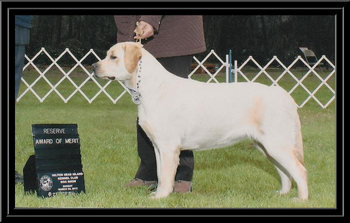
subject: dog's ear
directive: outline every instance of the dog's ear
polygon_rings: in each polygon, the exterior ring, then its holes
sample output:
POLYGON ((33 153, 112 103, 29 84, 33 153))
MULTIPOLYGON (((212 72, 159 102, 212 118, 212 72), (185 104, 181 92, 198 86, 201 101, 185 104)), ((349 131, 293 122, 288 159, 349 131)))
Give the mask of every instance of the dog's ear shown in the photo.
POLYGON ((136 68, 138 63, 142 56, 141 49, 142 45, 134 43, 125 43, 123 47, 125 52, 124 57, 124 63, 127 70, 130 73, 134 72, 134 71, 136 68))

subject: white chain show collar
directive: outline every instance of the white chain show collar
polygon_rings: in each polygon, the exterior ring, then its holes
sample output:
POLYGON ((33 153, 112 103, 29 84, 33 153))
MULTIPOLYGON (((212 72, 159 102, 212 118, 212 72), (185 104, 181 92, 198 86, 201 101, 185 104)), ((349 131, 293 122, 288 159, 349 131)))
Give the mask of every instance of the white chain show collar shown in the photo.
POLYGON ((127 86, 125 86, 129 89, 132 99, 133 103, 137 104, 135 105, 140 105, 142 101, 142 98, 140 93, 139 90, 141 79, 142 60, 140 60, 138 64, 138 69, 136 79, 136 88, 131 88, 127 86))

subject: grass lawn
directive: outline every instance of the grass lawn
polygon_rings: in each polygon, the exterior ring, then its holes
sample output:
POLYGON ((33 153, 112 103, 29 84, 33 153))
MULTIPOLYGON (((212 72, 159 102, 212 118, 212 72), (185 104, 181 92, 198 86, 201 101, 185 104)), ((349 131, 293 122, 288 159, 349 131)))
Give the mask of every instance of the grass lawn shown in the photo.
MULTIPOLYGON (((80 137, 83 168, 85 179, 86 194, 68 195, 58 195, 54 197, 45 199, 39 198, 34 194, 24 194, 23 185, 15 185, 15 207, 58 207, 127 208, 148 207, 181 208, 207 208, 211 207, 228 208, 290 208, 335 208, 335 107, 334 102, 326 109, 322 109, 312 98, 305 106, 299 110, 302 126, 306 167, 308 171, 309 200, 301 202, 291 199, 298 195, 295 183, 289 195, 282 196, 276 193, 281 187, 278 173, 270 162, 256 149, 251 141, 246 140, 228 148, 195 152, 195 168, 193 180, 193 192, 188 194, 173 194, 168 198, 160 200, 150 200, 148 188, 125 188, 123 185, 134 177, 139 163, 136 147, 136 125, 137 109, 128 95, 123 96, 121 100, 114 104, 102 92, 91 105, 78 93, 66 104, 54 93, 48 96, 42 104, 30 91, 16 104, 15 125, 15 168, 21 173, 27 160, 34 152, 31 130, 31 124, 50 123, 77 123, 80 137)), ((49 89, 44 81, 39 81, 35 88, 42 97, 49 89)), ((305 92, 301 89, 296 91, 292 95, 299 104, 305 99, 305 92)), ((289 91, 296 82, 290 78, 285 78, 280 81, 289 91)), ((316 88, 320 81, 314 77, 307 78, 304 84, 316 88)), ((327 102, 329 91, 323 90, 316 96, 323 98, 320 102, 327 102)), ((121 89, 110 85, 107 89, 117 96, 121 89)), ((62 85, 60 90, 64 91, 66 98, 72 91, 71 86, 66 88, 62 85)), ((90 99, 98 89, 92 89, 90 94, 87 89, 90 99)), ((334 88, 334 77, 327 82, 334 88)), ((34 79, 27 74, 27 78, 31 83, 34 79)), ((50 80, 58 82, 58 78, 53 76, 50 80)), ((24 90, 22 83, 20 93, 24 90)), ((102 79, 100 83, 105 84, 102 79)))

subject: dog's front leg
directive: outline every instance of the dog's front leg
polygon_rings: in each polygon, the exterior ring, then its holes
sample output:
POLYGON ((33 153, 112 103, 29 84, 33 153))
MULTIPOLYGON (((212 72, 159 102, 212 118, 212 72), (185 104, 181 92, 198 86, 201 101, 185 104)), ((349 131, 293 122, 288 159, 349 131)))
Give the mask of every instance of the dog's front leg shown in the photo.
POLYGON ((158 185, 156 193, 154 194, 152 198, 154 199, 158 199, 166 197, 169 195, 173 192, 174 182, 176 172, 179 162, 179 157, 180 151, 179 147, 175 148, 168 147, 170 146, 168 145, 157 145, 155 149, 157 164, 158 185))

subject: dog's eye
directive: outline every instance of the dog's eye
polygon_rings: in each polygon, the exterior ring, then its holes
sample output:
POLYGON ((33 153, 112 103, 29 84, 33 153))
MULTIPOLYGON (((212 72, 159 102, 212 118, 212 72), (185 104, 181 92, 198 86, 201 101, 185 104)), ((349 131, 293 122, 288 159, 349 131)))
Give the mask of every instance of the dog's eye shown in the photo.
POLYGON ((114 60, 118 58, 117 57, 112 55, 111 54, 110 59, 114 60))

